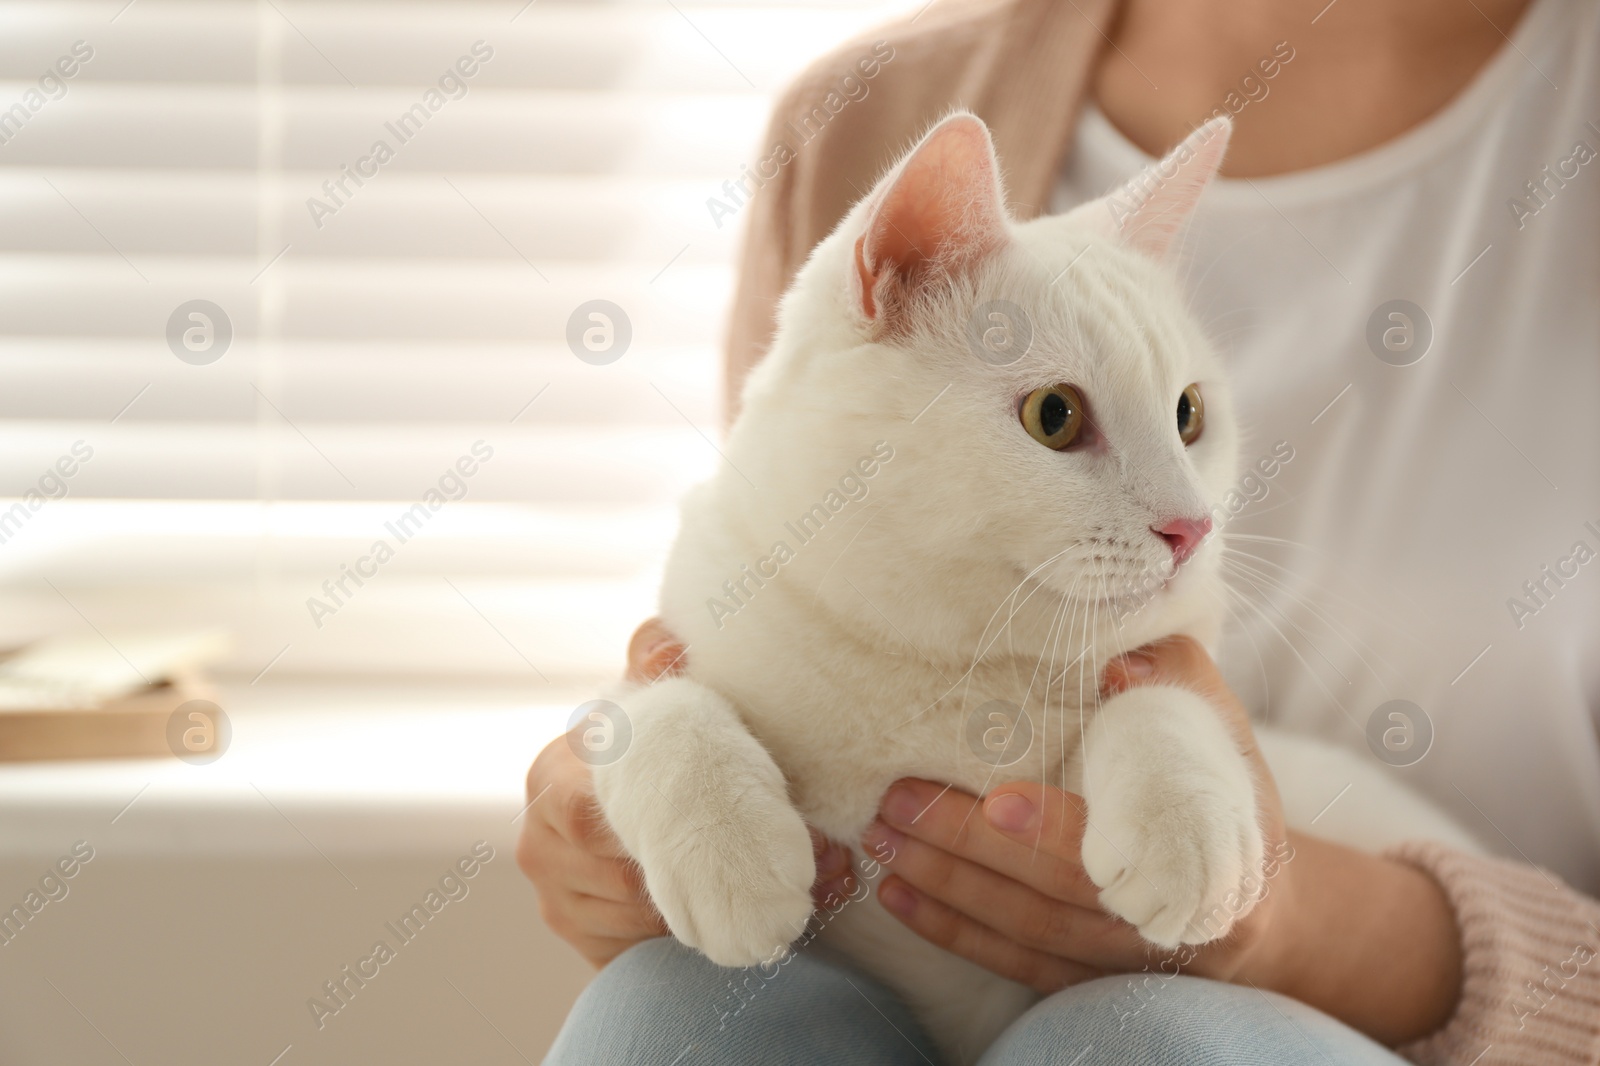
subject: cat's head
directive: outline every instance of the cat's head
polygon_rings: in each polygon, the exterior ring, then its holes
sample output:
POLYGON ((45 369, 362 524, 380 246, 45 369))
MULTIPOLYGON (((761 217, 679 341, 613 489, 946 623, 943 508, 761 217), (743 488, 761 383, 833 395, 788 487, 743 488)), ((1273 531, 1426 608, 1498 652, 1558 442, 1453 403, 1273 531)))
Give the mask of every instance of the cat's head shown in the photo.
POLYGON ((1235 477, 1238 428, 1221 367, 1185 300, 1173 263, 1173 248, 1203 189, 1220 164, 1232 127, 1225 117, 1203 125, 1162 161, 1108 196, 1061 215, 1016 222, 1007 213, 998 163, 987 130, 977 117, 958 112, 936 125, 814 252, 784 302, 774 349, 752 378, 730 444, 730 459, 755 478, 774 513, 798 512, 880 439, 895 451, 879 474, 870 526, 840 558, 852 580, 903 582, 916 572, 960 587, 959 597, 1002 594, 1027 578, 1051 590, 1050 611, 1067 602, 1101 606, 1108 617, 1215 595, 1220 546, 1209 536, 1215 507, 1235 477))

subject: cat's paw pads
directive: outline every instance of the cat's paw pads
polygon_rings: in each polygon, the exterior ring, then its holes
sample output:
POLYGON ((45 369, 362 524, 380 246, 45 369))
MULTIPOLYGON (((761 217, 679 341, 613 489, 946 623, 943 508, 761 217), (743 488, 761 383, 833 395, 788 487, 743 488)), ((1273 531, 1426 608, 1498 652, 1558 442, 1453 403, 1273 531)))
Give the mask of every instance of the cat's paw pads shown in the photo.
POLYGON ((1084 867, 1099 889, 1101 906, 1135 926, 1145 939, 1167 950, 1221 938, 1254 904, 1262 892, 1263 835, 1258 824, 1253 789, 1228 781, 1229 787, 1203 790, 1180 801, 1130 788, 1112 802, 1092 805, 1082 848, 1084 867))
POLYGON ((810 836, 797 814, 776 824, 731 833, 714 827, 687 836, 674 856, 645 867, 655 871, 648 879, 650 895, 675 936, 721 966, 746 967, 781 958, 790 944, 802 934, 813 909, 810 889, 816 874, 810 836))

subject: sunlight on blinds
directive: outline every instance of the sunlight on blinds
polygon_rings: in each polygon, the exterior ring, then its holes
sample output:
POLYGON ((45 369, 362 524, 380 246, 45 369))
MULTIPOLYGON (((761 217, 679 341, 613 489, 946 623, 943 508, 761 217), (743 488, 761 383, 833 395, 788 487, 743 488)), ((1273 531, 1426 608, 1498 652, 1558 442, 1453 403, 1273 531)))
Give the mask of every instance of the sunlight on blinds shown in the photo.
POLYGON ((233 674, 463 674, 554 682, 615 672, 628 631, 653 605, 655 570, 674 526, 673 500, 718 461, 720 355, 738 224, 707 205, 760 158, 757 144, 772 94, 809 59, 908 4, 345 2, 109 0, 105 2, 0 3, 0 347, 0 644, 54 632, 206 627, 231 633, 233 674))

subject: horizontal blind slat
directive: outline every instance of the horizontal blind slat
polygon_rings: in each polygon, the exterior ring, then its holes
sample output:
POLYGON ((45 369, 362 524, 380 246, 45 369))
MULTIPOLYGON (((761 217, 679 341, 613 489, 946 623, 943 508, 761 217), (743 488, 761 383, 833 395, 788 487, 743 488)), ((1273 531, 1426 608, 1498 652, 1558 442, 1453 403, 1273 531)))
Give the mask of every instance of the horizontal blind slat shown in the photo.
POLYGON ((262 415, 262 390, 283 418, 303 427, 321 426, 464 425, 505 423, 538 395, 521 420, 546 425, 610 425, 629 433, 682 426, 685 417, 709 429, 718 421, 718 382, 715 353, 704 349, 636 348, 624 363, 602 367, 581 363, 566 349, 465 346, 444 359, 438 351, 414 344, 401 351, 383 351, 380 346, 282 345, 268 365, 246 342, 216 364, 200 368, 177 362, 162 343, 102 343, 87 345, 70 340, 46 345, 0 344, 0 419, 33 421, 46 434, 54 421, 141 423, 255 423, 262 415), (674 398, 669 406, 657 389, 674 398))
MULTIPOLYGON (((736 175, 763 124, 767 107, 763 97, 720 94, 699 96, 570 92, 511 93, 485 90, 399 123, 420 100, 415 90, 373 90, 342 98, 324 91, 284 92, 264 116, 254 88, 208 87, 203 91, 118 84, 77 86, 59 102, 48 104, 0 145, 5 163, 41 167, 253 170, 262 164, 338 176, 339 167, 365 165, 377 182, 392 172, 434 171, 448 173, 702 175, 711 170, 736 175), (264 132, 282 137, 271 160, 259 157, 264 132), (379 166, 375 145, 381 140, 393 157, 379 166)), ((320 181, 303 195, 319 193, 320 181)))
MULTIPOLYGON (((509 255, 499 260, 330 262, 296 259, 290 250, 261 283, 248 281, 252 263, 147 257, 132 264, 119 257, 0 257, 0 281, 13 304, 6 318, 12 336, 142 336, 161 344, 169 316, 181 304, 200 297, 216 303, 229 317, 236 337, 366 340, 433 340, 444 346, 465 341, 513 341, 562 344, 568 318, 580 304, 602 295, 622 308, 632 322, 633 336, 646 343, 665 345, 706 344, 717 340, 728 297, 728 268, 677 263, 652 281, 648 270, 554 269, 542 280, 536 267, 509 255)), ((664 265, 673 251, 663 249, 664 265)))
POLYGON ((399 12, 354 3, 277 4, 283 15, 256 3, 222 0, 178 4, 138 0, 137 9, 110 25, 104 12, 63 5, 54 17, 0 20, 0 81, 32 82, 77 40, 85 40, 96 53, 72 79, 74 84, 253 86, 258 74, 257 35, 268 31, 282 39, 277 78, 287 86, 348 94, 374 88, 431 85, 479 40, 494 52, 467 81, 469 87, 614 91, 775 91, 794 74, 805 57, 825 51, 843 37, 881 20, 881 7, 726 4, 588 4, 534 3, 510 23, 516 5, 446 4, 402 5, 399 12))
POLYGON ((53 422, 41 427, 14 420, 0 423, 0 496, 19 497, 34 489, 48 495, 55 490, 40 487, 41 479, 81 439, 94 453, 69 480, 68 489, 74 495, 169 499, 417 499, 479 439, 488 442, 496 454, 473 479, 474 499, 547 502, 669 502, 710 473, 718 459, 707 439, 687 424, 628 434, 610 426, 462 425, 291 426, 270 413, 254 426, 177 423, 150 425, 97 422, 53 422))
POLYGON ((256 175, 242 171, 154 172, 14 167, 0 172, 0 255, 112 255, 107 240, 136 263, 142 255, 243 257, 252 275, 261 265, 257 212, 268 210, 283 220, 281 246, 290 243, 295 258, 503 259, 520 255, 551 268, 556 262, 652 264, 651 274, 674 251, 688 244, 680 264, 726 263, 733 248, 739 214, 713 217, 705 202, 727 197, 721 183, 738 176, 737 169, 688 178, 531 176, 397 172, 367 186, 341 211, 316 228, 305 203, 328 177, 326 172, 292 171, 275 178, 266 192, 256 175))

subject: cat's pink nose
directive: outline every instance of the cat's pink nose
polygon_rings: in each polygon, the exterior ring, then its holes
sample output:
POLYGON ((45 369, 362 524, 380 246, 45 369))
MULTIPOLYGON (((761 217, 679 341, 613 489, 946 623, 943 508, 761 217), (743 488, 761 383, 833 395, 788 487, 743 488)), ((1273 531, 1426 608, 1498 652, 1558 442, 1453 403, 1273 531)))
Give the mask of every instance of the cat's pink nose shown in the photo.
POLYGON ((1200 543, 1212 530, 1213 524, 1210 515, 1198 519, 1188 518, 1175 519, 1158 528, 1152 526, 1152 531, 1167 541, 1173 553, 1175 565, 1180 565, 1193 555, 1200 543))

